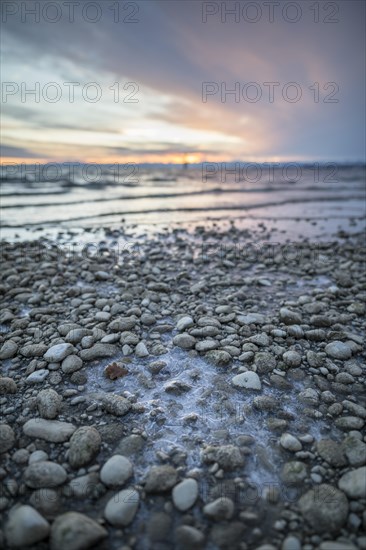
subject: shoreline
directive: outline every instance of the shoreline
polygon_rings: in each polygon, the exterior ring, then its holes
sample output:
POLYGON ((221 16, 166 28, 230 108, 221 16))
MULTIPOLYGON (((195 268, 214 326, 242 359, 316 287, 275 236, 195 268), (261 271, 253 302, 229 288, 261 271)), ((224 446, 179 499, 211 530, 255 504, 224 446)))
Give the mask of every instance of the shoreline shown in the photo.
MULTIPOLYGON (((4 373, 0 379, 3 441, 1 515, 5 527, 2 534, 10 545, 26 518, 33 517, 39 538, 28 548, 47 549, 49 536, 54 550, 66 549, 63 531, 85 538, 102 549, 228 548, 241 550, 274 549, 331 550, 365 548, 362 482, 366 463, 365 422, 365 303, 364 238, 342 229, 327 242, 293 238, 288 249, 289 234, 263 224, 253 230, 233 222, 191 229, 170 229, 148 234, 129 227, 106 229, 98 233, 96 254, 86 255, 65 245, 80 234, 66 229, 48 243, 3 242, 2 301, 0 357, 4 373), (277 237, 281 246, 250 250, 247 243, 266 243, 277 237), (106 367, 117 378, 110 380, 105 374, 106 367), (116 251, 111 243, 126 243, 116 251), (139 249, 128 244, 135 238, 139 249)), ((23 537, 35 535, 23 529, 23 537)))

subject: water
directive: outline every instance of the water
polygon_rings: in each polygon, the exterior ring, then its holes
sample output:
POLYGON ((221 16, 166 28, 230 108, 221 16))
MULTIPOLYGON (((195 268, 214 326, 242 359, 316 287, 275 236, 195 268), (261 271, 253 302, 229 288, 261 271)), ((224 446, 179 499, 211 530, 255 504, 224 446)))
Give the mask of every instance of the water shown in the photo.
POLYGON ((19 167, 17 172, 2 167, 2 189, 1 193, 3 238, 14 238, 16 234, 28 237, 31 232, 40 237, 40 229, 49 233, 56 229, 75 230, 105 226, 121 226, 121 221, 142 226, 186 224, 207 220, 240 220, 250 228, 260 220, 278 225, 279 230, 283 228, 310 235, 312 225, 328 234, 340 228, 358 230, 365 213, 365 167, 361 165, 347 165, 334 168, 324 165, 318 170, 312 165, 299 165, 296 171, 283 165, 275 169, 263 164, 259 165, 260 173, 248 170, 244 172, 239 168, 234 169, 234 173, 220 172, 220 165, 216 165, 217 173, 209 178, 206 168, 194 166, 188 169, 134 166, 134 173, 123 171, 118 174, 113 167, 103 166, 94 172, 86 165, 79 165, 72 170, 66 166, 62 170, 39 166, 32 168, 19 167))

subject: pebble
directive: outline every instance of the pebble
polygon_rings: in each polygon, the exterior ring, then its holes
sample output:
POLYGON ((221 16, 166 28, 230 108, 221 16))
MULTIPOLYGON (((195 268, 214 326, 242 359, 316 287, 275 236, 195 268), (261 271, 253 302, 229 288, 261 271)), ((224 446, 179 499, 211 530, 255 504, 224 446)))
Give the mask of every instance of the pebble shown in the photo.
POLYGON ((16 355, 18 350, 18 346, 15 342, 11 340, 7 340, 3 345, 1 348, 0 353, 0 360, 4 360, 12 358, 16 355))
POLYGON ((188 525, 183 525, 178 527, 175 531, 175 537, 176 547, 188 550, 189 549, 201 548, 204 542, 204 537, 203 533, 196 528, 192 526, 188 525))
POLYGON ((29 487, 37 489, 47 487, 52 488, 63 484, 67 478, 67 474, 63 467, 54 462, 48 461, 39 461, 31 464, 27 467, 24 473, 24 481, 29 487))
POLYGON ((118 353, 118 349, 115 345, 111 344, 102 343, 98 343, 87 349, 83 349, 80 353, 80 357, 82 361, 92 361, 98 359, 113 357, 118 353))
POLYGON ((341 360, 345 360, 351 358, 352 354, 352 351, 348 345, 340 341, 334 341, 326 345, 325 350, 326 354, 330 357, 341 360))
POLYGON ((102 482, 109 487, 117 487, 121 486, 132 476, 133 472, 133 467, 130 461, 125 457, 121 455, 115 455, 108 459, 108 460, 103 466, 100 473, 100 478, 102 482))
POLYGON ((39 369, 30 374, 26 379, 27 384, 35 384, 42 383, 46 379, 49 374, 49 370, 45 369, 39 369))
POLYGON ((178 322, 177 323, 176 327, 179 332, 185 331, 187 328, 191 328, 192 327, 194 323, 192 317, 188 316, 183 316, 185 317, 180 318, 178 322))
POLYGON ((283 359, 286 365, 290 367, 299 367, 301 363, 301 355, 295 351, 288 351, 283 354, 283 359))
POLYGON ((86 515, 76 512, 67 512, 58 516, 52 525, 51 531, 50 550, 85 550, 95 546, 107 537, 108 533, 103 527, 86 515))
POLYGON ((211 350, 205 354, 205 358, 211 363, 216 366, 227 366, 231 361, 231 356, 228 352, 221 350, 211 350))
POLYGON ((205 505, 203 509, 204 514, 211 519, 222 521, 223 520, 227 520, 232 518, 234 513, 235 508, 234 503, 230 498, 225 497, 221 497, 216 500, 212 502, 205 505))
POLYGON ((187 333, 177 334, 173 339, 173 344, 183 349, 193 349, 196 343, 196 339, 194 337, 187 333))
POLYGON ((93 427, 85 426, 77 429, 71 437, 68 458, 70 464, 72 468, 77 469, 90 463, 91 461, 99 452, 101 444, 101 438, 98 431, 93 427))
POLYGON ((348 500, 344 493, 332 486, 327 484, 322 484, 308 491, 298 501, 299 508, 303 516, 314 531, 319 533, 338 532, 346 522, 348 515, 348 500))
POLYGON ((81 369, 83 365, 83 362, 81 358, 76 355, 72 354, 70 355, 69 355, 62 361, 61 368, 64 373, 67 374, 73 373, 81 369))
POLYGON ((136 515, 139 504, 139 493, 133 489, 125 489, 114 495, 108 502, 104 511, 104 515, 107 521, 112 525, 116 527, 124 527, 130 524, 136 515))
POLYGON ((105 394, 102 399, 102 403, 105 410, 109 413, 116 416, 124 416, 131 408, 131 404, 128 399, 118 395, 114 394, 105 394))
POLYGON ((172 466, 168 465, 163 465, 161 466, 152 466, 149 470, 146 477, 145 482, 145 491, 149 493, 154 493, 163 492, 167 491, 176 485, 177 479, 177 471, 172 466))
POLYGON ((196 501, 198 496, 198 485, 196 480, 192 479, 185 479, 174 487, 172 492, 172 496, 173 502, 176 508, 181 511, 185 511, 192 507, 196 501))
POLYGON ((301 544, 300 540, 296 537, 292 535, 290 535, 286 537, 286 538, 283 542, 281 548, 281 550, 301 550, 301 544))
POLYGON ((296 452, 301 450, 302 449, 302 445, 300 441, 294 436, 288 433, 283 433, 280 439, 280 444, 283 448, 292 452, 296 452))
POLYGON ((47 419, 54 419, 58 416, 61 406, 62 401, 62 397, 55 391, 51 389, 41 390, 37 397, 37 406, 41 417, 47 419))
POLYGON ((50 347, 44 355, 44 359, 49 363, 60 363, 66 357, 72 353, 76 351, 73 345, 69 343, 61 343, 50 347))
POLYGON ((0 443, 1 441, 0 450, 0 454, 4 453, 10 450, 14 447, 15 443, 15 435, 13 430, 9 425, 5 424, 0 424, 0 443))
POLYGON ((29 505, 19 505, 21 506, 16 506, 10 510, 8 520, 5 526, 5 536, 9 547, 22 548, 33 545, 43 540, 48 537, 50 529, 49 523, 39 514, 39 512, 29 505))
POLYGON ((15 382, 12 378, 6 377, 0 377, 0 395, 9 394, 15 394, 17 391, 17 386, 15 382))
POLYGON ((338 487, 351 499, 362 499, 366 498, 366 467, 364 466, 346 473, 341 477, 338 483, 338 487))
POLYGON ((301 324, 302 320, 302 318, 300 314, 291 310, 287 308, 284 307, 280 309, 280 314, 279 312, 280 320, 282 321, 287 325, 296 325, 301 324))
POLYGON ((139 342, 136 347, 135 350, 135 354, 136 356, 141 358, 145 357, 149 355, 149 353, 146 346, 144 342, 139 342))
POLYGON ((37 438, 56 443, 61 443, 69 440, 71 436, 76 430, 76 426, 70 423, 53 420, 50 420, 38 418, 34 418, 29 420, 24 424, 23 429, 24 434, 29 437, 37 438))
POLYGON ((249 371, 236 375, 232 380, 232 384, 237 387, 242 388, 256 390, 261 390, 261 382, 259 377, 256 373, 251 371, 249 371))

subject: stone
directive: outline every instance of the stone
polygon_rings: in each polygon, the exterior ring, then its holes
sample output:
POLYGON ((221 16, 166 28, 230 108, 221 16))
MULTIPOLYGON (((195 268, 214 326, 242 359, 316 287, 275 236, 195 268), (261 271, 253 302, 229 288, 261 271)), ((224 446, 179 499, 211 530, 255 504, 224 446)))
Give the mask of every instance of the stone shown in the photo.
POLYGON ((234 513, 234 502, 230 498, 224 497, 220 497, 214 501, 205 505, 203 509, 203 514, 211 519, 220 520, 218 521, 231 519, 234 513))
POLYGON ((177 471, 172 466, 168 465, 163 465, 161 466, 152 466, 149 470, 146 477, 145 482, 145 491, 148 493, 156 493, 168 491, 170 489, 176 484, 177 480, 177 471))
POLYGON ((50 529, 49 523, 39 514, 39 512, 29 505, 21 505, 13 508, 10 511, 8 520, 5 526, 5 535, 9 548, 22 548, 33 545, 43 540, 48 537, 50 529))
POLYGON ((332 466, 340 468, 348 464, 345 456, 339 443, 333 440, 327 439, 322 439, 317 444, 317 450, 320 456, 327 462, 332 466))
POLYGON ((17 386, 15 382, 12 378, 6 377, 0 377, 0 395, 13 394, 17 392, 17 386))
POLYGON ((313 530, 318 533, 338 532, 342 528, 346 521, 348 516, 348 501, 345 494, 333 486, 326 484, 322 484, 308 491, 299 499, 298 504, 300 510, 304 518, 313 530))
POLYGON ((34 462, 27 467, 24 473, 24 480, 27 486, 37 489, 47 487, 52 488, 63 484, 67 478, 67 474, 63 467, 54 462, 48 461, 41 461, 39 462, 34 462))
POLYGON ((231 356, 228 352, 221 350, 211 350, 205 354, 205 358, 207 359, 209 363, 213 364, 213 365, 221 367, 226 366, 231 362, 231 356))
POLYGON ((179 483, 173 488, 172 495, 173 502, 176 508, 181 511, 185 511, 192 507, 196 501, 198 496, 198 485, 196 480, 188 478, 179 483))
POLYGON ((83 362, 81 358, 76 355, 72 354, 66 357, 62 362, 61 367, 62 371, 66 374, 69 374, 77 371, 81 369, 83 365, 83 362))
POLYGON ((9 425, 5 424, 0 424, 0 454, 5 453, 13 448, 15 444, 15 435, 13 430, 9 425))
POLYGON ((296 537, 293 535, 288 535, 284 541, 283 542, 281 548, 281 550, 301 550, 302 546, 300 540, 296 537))
POLYGON ((173 344, 183 349, 193 349, 196 343, 196 339, 192 336, 187 333, 177 334, 173 339, 173 344))
POLYGON ((285 485, 290 485, 301 486, 306 478, 308 477, 307 465, 300 461, 291 461, 284 464, 281 474, 281 479, 285 485))
POLYGON ((267 321, 266 317, 262 314, 256 313, 250 313, 246 315, 241 315, 237 316, 237 318, 238 324, 243 326, 245 325, 254 324, 264 325, 267 321))
POLYGON ((257 352, 255 355, 254 361, 258 371, 261 374, 266 374, 272 371, 276 368, 276 360, 274 356, 270 353, 268 352, 257 352))
POLYGON ((163 512, 156 512, 149 515, 146 532, 150 542, 159 542, 166 541, 170 540, 171 534, 170 536, 172 521, 171 517, 167 514, 163 512))
POLYGON ((241 373, 233 377, 232 382, 233 385, 239 388, 242 388, 261 391, 261 382, 259 376, 255 372, 251 371, 246 371, 248 372, 241 373))
POLYGON ((72 468, 76 469, 89 464, 92 460, 99 452, 101 444, 101 439, 98 431, 93 427, 85 426, 77 429, 73 434, 70 440, 70 444, 68 458, 70 464, 72 468))
POLYGON ((35 384, 42 383, 46 379, 49 374, 49 370, 45 369, 39 369, 30 374, 26 379, 27 384, 35 384))
POLYGON ((295 368, 300 366, 301 362, 301 355, 295 351, 288 351, 283 354, 283 360, 285 364, 289 367, 293 367, 295 368))
POLYGON ((178 322, 177 323, 176 327, 179 332, 185 331, 187 328, 191 328, 192 327, 194 323, 192 317, 188 316, 183 316, 185 317, 180 318, 178 322))
POLYGON ((61 507, 61 498, 60 491, 58 490, 47 488, 42 488, 33 491, 31 496, 29 500, 29 504, 36 508, 38 512, 48 520, 53 519, 57 516, 61 507))
POLYGON ((175 531, 175 542, 176 544, 175 548, 185 550, 197 549, 202 547, 205 539, 204 534, 196 528, 189 525, 183 525, 178 527, 175 531))
POLYGON ((149 353, 146 346, 144 342, 139 342, 136 347, 135 350, 135 354, 136 356, 141 358, 145 357, 149 355, 149 353))
POLYGON ((130 524, 136 515, 139 504, 139 493, 133 489, 125 489, 113 496, 108 502, 104 511, 104 515, 107 521, 112 525, 116 527, 124 527, 130 524))
POLYGON ((37 406, 41 417, 47 419, 54 419, 57 417, 61 407, 62 397, 55 391, 51 389, 46 389, 39 392, 37 396, 37 406))
POLYGON ((18 346, 15 342, 11 340, 7 340, 3 345, 1 348, 0 353, 0 360, 4 360, 12 358, 16 355, 18 350, 18 346))
POLYGON ((25 346, 20 349, 20 354, 25 357, 27 358, 34 357, 40 357, 44 355, 47 350, 47 346, 43 344, 37 343, 39 344, 30 344, 25 346))
POLYGON ((340 341, 334 341, 326 345, 325 350, 326 354, 330 357, 336 359, 343 360, 350 359, 352 355, 352 351, 350 347, 346 344, 340 341))
POLYGON ((352 430, 361 430, 364 425, 365 421, 361 418, 353 416, 342 416, 344 417, 336 418, 335 423, 336 427, 340 429, 345 431, 352 430))
POLYGON ((67 356, 76 351, 73 345, 69 343, 61 343, 50 347, 44 355, 44 359, 49 363, 59 363, 63 361, 67 356))
POLYGON ((125 437, 121 439, 121 440, 115 449, 115 454, 120 454, 124 456, 130 456, 141 452, 145 444, 145 439, 141 436, 136 434, 132 434, 125 437))
POLYGON ((103 407, 107 412, 116 416, 124 416, 131 408, 131 404, 129 400, 121 396, 114 394, 106 394, 102 399, 102 403, 103 407))
POLYGON ((366 467, 364 466, 346 473, 341 477, 338 483, 338 487, 351 499, 366 499, 366 467))
POLYGON ((239 468, 244 465, 244 458, 241 453, 239 448, 233 445, 227 445, 223 446, 208 446, 201 452, 201 457, 204 462, 209 463, 217 462, 222 469, 226 471, 231 471, 239 468))
POLYGON ((56 443, 61 443, 69 440, 72 434, 75 432, 76 428, 73 424, 54 420, 50 420, 38 418, 34 418, 29 420, 24 424, 23 429, 24 434, 29 437, 37 438, 56 443))
POLYGON ((121 455, 114 455, 104 464, 101 470, 100 475, 101 480, 106 486, 111 487, 117 487, 121 486, 132 476, 133 472, 133 467, 130 461, 125 457, 121 455))
POLYGON ((96 545, 109 535, 106 530, 94 520, 83 514, 76 512, 67 512, 58 516, 52 525, 51 531, 50 550, 86 550, 96 545))
POLYGON ((355 436, 349 435, 343 440, 342 444, 342 448, 345 455, 348 461, 351 466, 361 466, 366 464, 366 444, 355 436))
POLYGON ((83 349, 79 354, 82 361, 92 361, 98 359, 107 358, 115 356, 118 352, 118 348, 112 344, 100 343, 96 343, 91 347, 87 349, 83 349))
POLYGON ((282 321, 287 325, 301 324, 302 320, 302 318, 300 314, 291 310, 287 308, 284 307, 280 309, 279 316, 281 321, 282 321))
POLYGON ((280 445, 285 449, 292 452, 296 452, 301 450, 302 449, 302 445, 300 441, 297 438, 290 434, 286 432, 286 433, 282 434, 280 440, 280 445))

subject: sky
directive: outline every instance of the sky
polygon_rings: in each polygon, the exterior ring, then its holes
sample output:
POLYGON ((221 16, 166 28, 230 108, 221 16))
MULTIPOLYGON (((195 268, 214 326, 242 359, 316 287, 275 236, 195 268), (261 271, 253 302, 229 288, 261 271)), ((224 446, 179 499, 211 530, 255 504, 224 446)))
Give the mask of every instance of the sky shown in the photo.
POLYGON ((261 0, 252 2, 183 0, 89 1, 24 1, 2 2, 1 64, 2 162, 188 162, 237 160, 248 161, 363 161, 365 157, 365 1, 340 0, 336 2, 303 0, 296 2, 261 0))

